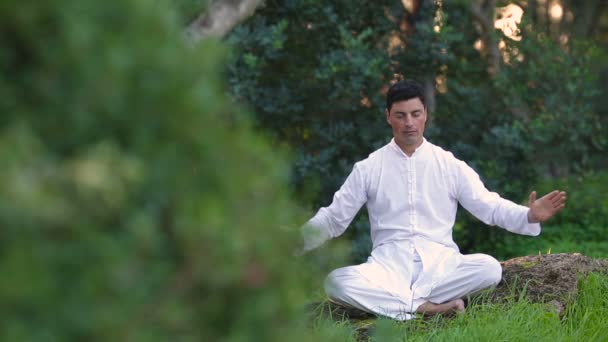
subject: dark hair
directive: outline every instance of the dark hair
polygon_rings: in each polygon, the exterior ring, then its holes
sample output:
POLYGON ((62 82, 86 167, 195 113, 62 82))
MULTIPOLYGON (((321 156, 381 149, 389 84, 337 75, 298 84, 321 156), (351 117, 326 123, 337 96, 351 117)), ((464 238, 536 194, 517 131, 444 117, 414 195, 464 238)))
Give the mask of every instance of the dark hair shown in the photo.
POLYGON ((415 98, 419 98, 423 105, 426 107, 424 95, 424 90, 422 86, 417 82, 413 80, 404 80, 396 83, 392 85, 389 89, 387 93, 386 100, 386 109, 390 111, 390 109, 393 103, 401 101, 415 98))

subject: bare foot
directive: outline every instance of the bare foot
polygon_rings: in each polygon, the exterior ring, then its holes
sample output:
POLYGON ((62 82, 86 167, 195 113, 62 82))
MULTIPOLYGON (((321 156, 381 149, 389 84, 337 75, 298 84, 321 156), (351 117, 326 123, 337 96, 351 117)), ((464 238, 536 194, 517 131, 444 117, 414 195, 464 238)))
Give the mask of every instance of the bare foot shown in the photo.
POLYGON ((464 300, 460 299, 456 299, 442 304, 436 304, 429 302, 427 302, 419 306, 415 312, 430 316, 440 314, 448 314, 463 313, 465 310, 464 300))

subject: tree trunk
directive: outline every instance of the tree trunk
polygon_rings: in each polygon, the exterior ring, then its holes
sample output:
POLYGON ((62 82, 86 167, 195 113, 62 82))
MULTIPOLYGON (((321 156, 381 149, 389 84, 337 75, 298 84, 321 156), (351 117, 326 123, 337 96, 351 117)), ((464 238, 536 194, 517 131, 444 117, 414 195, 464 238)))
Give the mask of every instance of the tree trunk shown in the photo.
POLYGON ((473 16, 479 26, 479 33, 483 42, 484 52, 487 58, 488 74, 492 77, 496 75, 499 71, 501 66, 502 58, 494 32, 494 13, 496 6, 496 0, 476 0, 471 3, 471 8, 473 16))
POLYGON ((602 1, 597 1, 588 0, 577 3, 575 11, 574 23, 573 31, 574 37, 579 38, 587 38, 593 31, 597 25, 601 13, 602 13, 601 9, 602 1))

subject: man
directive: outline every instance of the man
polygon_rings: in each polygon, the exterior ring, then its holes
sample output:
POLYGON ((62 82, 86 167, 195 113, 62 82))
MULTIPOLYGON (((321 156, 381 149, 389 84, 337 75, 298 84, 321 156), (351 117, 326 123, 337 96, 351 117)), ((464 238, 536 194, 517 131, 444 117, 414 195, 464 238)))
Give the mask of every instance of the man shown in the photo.
POLYGON ((548 219, 565 206, 566 193, 556 190, 537 200, 535 191, 530 194, 528 207, 515 204, 486 189, 473 169, 450 153, 427 141, 423 136, 427 116, 423 88, 416 82, 408 80, 395 83, 387 93, 385 116, 394 134, 390 143, 370 154, 368 158, 357 163, 329 206, 320 209, 304 227, 304 250, 308 251, 343 233, 364 203, 368 207, 373 249, 367 263, 337 269, 329 274, 325 283, 325 289, 330 300, 366 311, 400 320, 411 319, 414 313, 434 314, 464 312, 463 296, 494 286, 501 280, 502 270, 500 264, 490 256, 482 254, 462 255, 451 237, 458 203, 487 225, 496 225, 518 234, 537 236, 542 231, 539 223, 548 219))

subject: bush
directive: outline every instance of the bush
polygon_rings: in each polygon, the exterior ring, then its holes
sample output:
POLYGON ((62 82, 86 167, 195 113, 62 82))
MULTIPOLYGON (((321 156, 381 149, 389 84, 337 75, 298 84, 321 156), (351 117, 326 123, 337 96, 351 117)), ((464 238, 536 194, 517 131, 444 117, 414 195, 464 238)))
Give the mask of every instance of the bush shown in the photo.
POLYGON ((227 51, 211 40, 191 49, 182 40, 182 32, 173 8, 164 2, 133 0, 114 2, 60 0, 52 2, 8 0, 0 4, 0 157, 3 166, 0 181, 0 270, 4 276, 0 289, 0 339, 10 341, 41 340, 244 340, 277 341, 289 334, 292 340, 311 340, 300 316, 306 288, 310 288, 307 265, 290 257, 297 246, 297 230, 287 228, 305 221, 290 200, 286 184, 290 173, 283 154, 251 131, 248 114, 227 99, 219 71, 227 51))
POLYGON ((539 237, 532 238, 505 233, 504 243, 495 247, 499 257, 504 259, 515 256, 542 253, 571 253, 578 252, 591 257, 608 257, 608 245, 605 240, 608 232, 608 201, 604 195, 608 190, 608 172, 599 172, 589 173, 583 176, 575 176, 552 180, 548 180, 539 185, 537 192, 543 194, 556 189, 565 190, 568 194, 567 207, 543 225, 543 230, 539 237))

